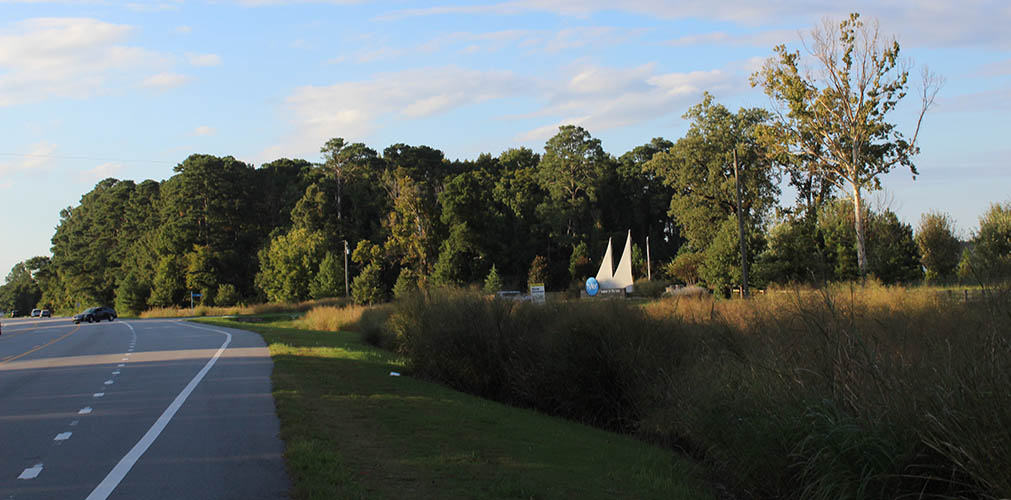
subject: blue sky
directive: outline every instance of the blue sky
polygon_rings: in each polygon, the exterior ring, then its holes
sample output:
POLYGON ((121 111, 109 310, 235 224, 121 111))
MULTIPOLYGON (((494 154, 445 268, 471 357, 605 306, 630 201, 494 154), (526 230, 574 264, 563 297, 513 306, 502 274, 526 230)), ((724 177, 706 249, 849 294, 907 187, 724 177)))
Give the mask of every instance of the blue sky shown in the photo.
MULTIPOLYGON (((947 81, 924 124, 916 181, 908 171, 895 171, 884 178, 885 191, 870 196, 914 226, 925 210, 948 212, 967 237, 989 203, 1010 200, 1011 169, 1007 166, 1011 76, 1011 4, 1003 0, 948 1, 942 0, 833 1, 781 0, 776 2, 673 0, 589 1, 567 0, 518 0, 493 3, 380 1, 174 0, 155 2, 0 0, 0 275, 30 256, 46 255, 62 208, 73 205, 102 178, 164 180, 173 167, 191 153, 230 155, 257 165, 286 156, 319 161, 319 147, 331 136, 361 141, 378 150, 397 142, 429 145, 461 160, 524 145, 538 151, 562 123, 583 125, 615 156, 658 136, 676 140, 687 128, 680 116, 707 91, 728 107, 772 106, 764 94, 748 85, 748 78, 781 42, 802 51, 801 36, 825 18, 840 19, 850 10, 879 21, 882 33, 897 36, 905 55, 941 74, 947 81)), ((892 115, 910 133, 917 104, 911 98, 892 115)))

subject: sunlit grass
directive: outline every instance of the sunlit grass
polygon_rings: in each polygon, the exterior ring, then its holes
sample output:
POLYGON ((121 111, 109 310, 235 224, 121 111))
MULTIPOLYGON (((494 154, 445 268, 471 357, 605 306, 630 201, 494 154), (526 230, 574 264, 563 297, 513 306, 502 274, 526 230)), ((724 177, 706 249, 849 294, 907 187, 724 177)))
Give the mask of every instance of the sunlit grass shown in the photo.
POLYGON ((256 315, 283 313, 299 313, 309 311, 315 308, 324 307, 337 307, 348 303, 347 299, 339 298, 322 299, 291 303, 267 303, 226 307, 204 306, 197 306, 193 309, 176 307, 166 308, 152 308, 140 314, 140 318, 168 318, 191 317, 219 316, 256 315))
POLYGON ((691 452, 738 492, 765 498, 888 498, 914 496, 1006 498, 1011 491, 1011 337, 1011 306, 1007 290, 991 290, 968 302, 933 288, 885 287, 872 283, 774 290, 750 300, 716 300, 711 297, 673 298, 641 304, 612 301, 557 302, 543 306, 509 303, 461 291, 433 293, 397 303, 388 325, 410 368, 427 377, 475 394, 614 429, 691 452))
MULTIPOLYGON (((712 498, 700 479, 700 468, 674 453, 633 439, 475 397, 409 376, 391 376, 391 372, 405 372, 404 360, 395 354, 366 345, 355 332, 324 333, 218 319, 203 321, 260 332, 268 343, 274 363, 274 393, 296 499, 369 498, 469 498, 490 499, 521 498, 629 498, 712 498)), ((346 318, 344 312, 325 312, 346 318)))

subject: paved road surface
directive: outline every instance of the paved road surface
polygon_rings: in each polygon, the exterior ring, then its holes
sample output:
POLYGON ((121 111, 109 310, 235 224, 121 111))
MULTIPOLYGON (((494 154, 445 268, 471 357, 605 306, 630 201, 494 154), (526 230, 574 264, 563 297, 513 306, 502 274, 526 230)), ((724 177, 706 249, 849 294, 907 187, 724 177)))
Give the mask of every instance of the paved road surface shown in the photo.
POLYGON ((278 422, 270 390, 271 360, 260 336, 248 332, 169 320, 121 320, 76 326, 66 318, 28 319, 4 319, 0 345, 0 500, 59 499, 285 499, 290 486, 284 468, 278 422))

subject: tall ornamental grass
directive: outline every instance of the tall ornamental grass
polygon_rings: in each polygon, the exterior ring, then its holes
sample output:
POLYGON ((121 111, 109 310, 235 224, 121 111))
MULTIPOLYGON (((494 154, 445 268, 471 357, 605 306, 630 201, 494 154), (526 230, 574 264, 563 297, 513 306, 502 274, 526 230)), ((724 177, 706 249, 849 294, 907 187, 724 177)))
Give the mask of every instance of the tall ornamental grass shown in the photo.
POLYGON ((751 300, 672 299, 636 306, 620 301, 559 302, 543 305, 496 300, 474 293, 450 290, 430 291, 398 302, 385 325, 387 342, 400 348, 414 373, 472 393, 623 432, 680 449, 704 461, 722 481, 744 498, 1006 498, 1011 496, 1011 312, 1006 295, 988 294, 986 300, 957 302, 930 291, 841 284, 824 290, 794 289, 775 291, 751 300))

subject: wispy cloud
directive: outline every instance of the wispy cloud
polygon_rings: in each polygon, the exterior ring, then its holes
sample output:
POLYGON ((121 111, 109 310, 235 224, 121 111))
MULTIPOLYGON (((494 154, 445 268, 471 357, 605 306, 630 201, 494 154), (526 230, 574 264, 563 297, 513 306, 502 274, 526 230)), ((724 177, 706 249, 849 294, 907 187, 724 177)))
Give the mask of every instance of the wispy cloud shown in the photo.
POLYGON ((185 35, 189 34, 192 32, 192 28, 190 26, 184 25, 180 25, 175 28, 175 32, 178 34, 185 35))
POLYGON ((795 30, 770 30, 751 33, 733 33, 722 31, 685 35, 666 41, 669 46, 708 46, 717 45, 771 47, 779 44, 793 42, 799 40, 799 32, 795 30))
POLYGON ((509 72, 486 72, 450 67, 424 69, 382 74, 369 81, 341 83, 326 87, 303 86, 286 99, 299 124, 320 137, 337 130, 351 137, 361 137, 375 130, 377 120, 386 115, 392 115, 410 119, 422 118, 467 104, 477 103, 517 93, 523 88, 522 79, 509 72))
POLYGON ((136 12, 160 12, 175 11, 179 10, 182 0, 174 0, 176 1, 164 2, 129 2, 123 5, 128 10, 136 12))
POLYGON ((122 171, 126 167, 122 164, 117 162, 108 162, 97 165, 93 168, 80 173, 79 178, 83 181, 96 181, 116 176, 118 172, 122 171))
POLYGON ((370 37, 364 39, 368 46, 330 60, 335 63, 349 60, 360 63, 394 60, 446 50, 465 55, 491 54, 507 50, 515 50, 528 53, 551 54, 569 50, 584 50, 594 47, 614 46, 630 42, 649 31, 645 29, 603 26, 568 27, 558 30, 538 30, 516 29, 487 32, 453 32, 441 35, 419 43, 401 46, 392 46, 382 39, 377 40, 370 37))
POLYGON ((11 29, 0 33, 0 67, 6 71, 0 72, 0 107, 24 104, 53 98, 72 97, 77 98, 86 97, 108 90, 114 77, 123 77, 140 69, 167 64, 167 58, 158 53, 141 48, 121 45, 134 30, 130 26, 108 23, 88 18, 34 18, 14 24, 11 29))
POLYGON ((209 126, 204 125, 196 127, 193 131, 193 135, 202 136, 210 136, 216 134, 216 130, 209 126))
POLYGON ((515 131, 514 140, 524 142, 546 139, 555 133, 559 124, 572 123, 585 126, 593 132, 639 124, 661 117, 679 115, 706 90, 722 95, 738 91, 732 82, 741 80, 734 70, 722 69, 687 72, 659 72, 653 63, 630 68, 583 65, 570 67, 557 78, 532 78, 501 71, 480 71, 454 67, 428 68, 381 74, 367 80, 340 83, 329 86, 305 86, 298 89, 285 100, 294 131, 289 138, 261 155, 290 156, 312 152, 328 137, 338 136, 365 141, 392 122, 419 120, 491 101, 518 98, 531 103, 527 109, 508 114, 482 118, 517 124, 542 123, 531 129, 515 131))
POLYGON ((11 155, 0 160, 0 174, 5 176, 11 174, 43 170, 48 170, 53 159, 52 156, 58 149, 55 144, 44 142, 38 142, 31 145, 29 150, 25 153, 11 155))
POLYGON ((592 131, 600 131, 634 125, 665 116, 678 115, 706 90, 719 94, 733 91, 734 74, 725 70, 714 70, 679 73, 657 73, 653 63, 629 69, 595 66, 586 66, 574 69, 568 79, 549 89, 546 104, 535 112, 517 116, 517 118, 560 117, 550 125, 540 127, 515 135, 518 142, 544 141, 556 132, 559 125, 572 124, 583 126, 592 131))
POLYGON ((986 64, 980 67, 972 76, 981 77, 995 77, 1011 75, 1011 59, 1006 59, 1004 60, 986 64))
POLYGON ((163 73, 155 74, 143 80, 141 87, 163 90, 175 88, 183 85, 190 79, 185 75, 169 72, 165 72, 163 73))
POLYGON ((457 15, 515 15, 533 12, 549 13, 564 17, 586 18, 602 12, 617 11, 663 19, 705 19, 731 22, 746 26, 757 26, 764 23, 787 22, 811 23, 824 17, 841 18, 853 11, 860 12, 866 17, 876 17, 887 21, 888 32, 903 33, 906 40, 923 45, 952 44, 982 44, 1006 48, 1011 45, 1011 32, 1005 28, 1011 21, 1011 10, 1005 0, 973 0, 970 5, 942 0, 899 0, 884 2, 873 0, 854 0, 844 5, 834 0, 783 0, 775 2, 755 2, 748 0, 732 0, 715 2, 711 0, 626 0, 618 3, 608 0, 511 0, 492 4, 443 5, 397 10, 378 16, 378 20, 393 21, 422 16, 457 15))
POLYGON ((219 55, 215 54, 208 54, 186 53, 187 60, 191 65, 200 67, 217 66, 221 64, 221 59, 219 55))
POLYGON ((308 4, 322 4, 345 5, 351 5, 361 3, 362 0, 237 0, 237 4, 248 7, 275 6, 283 6, 289 4, 301 3, 308 4))

